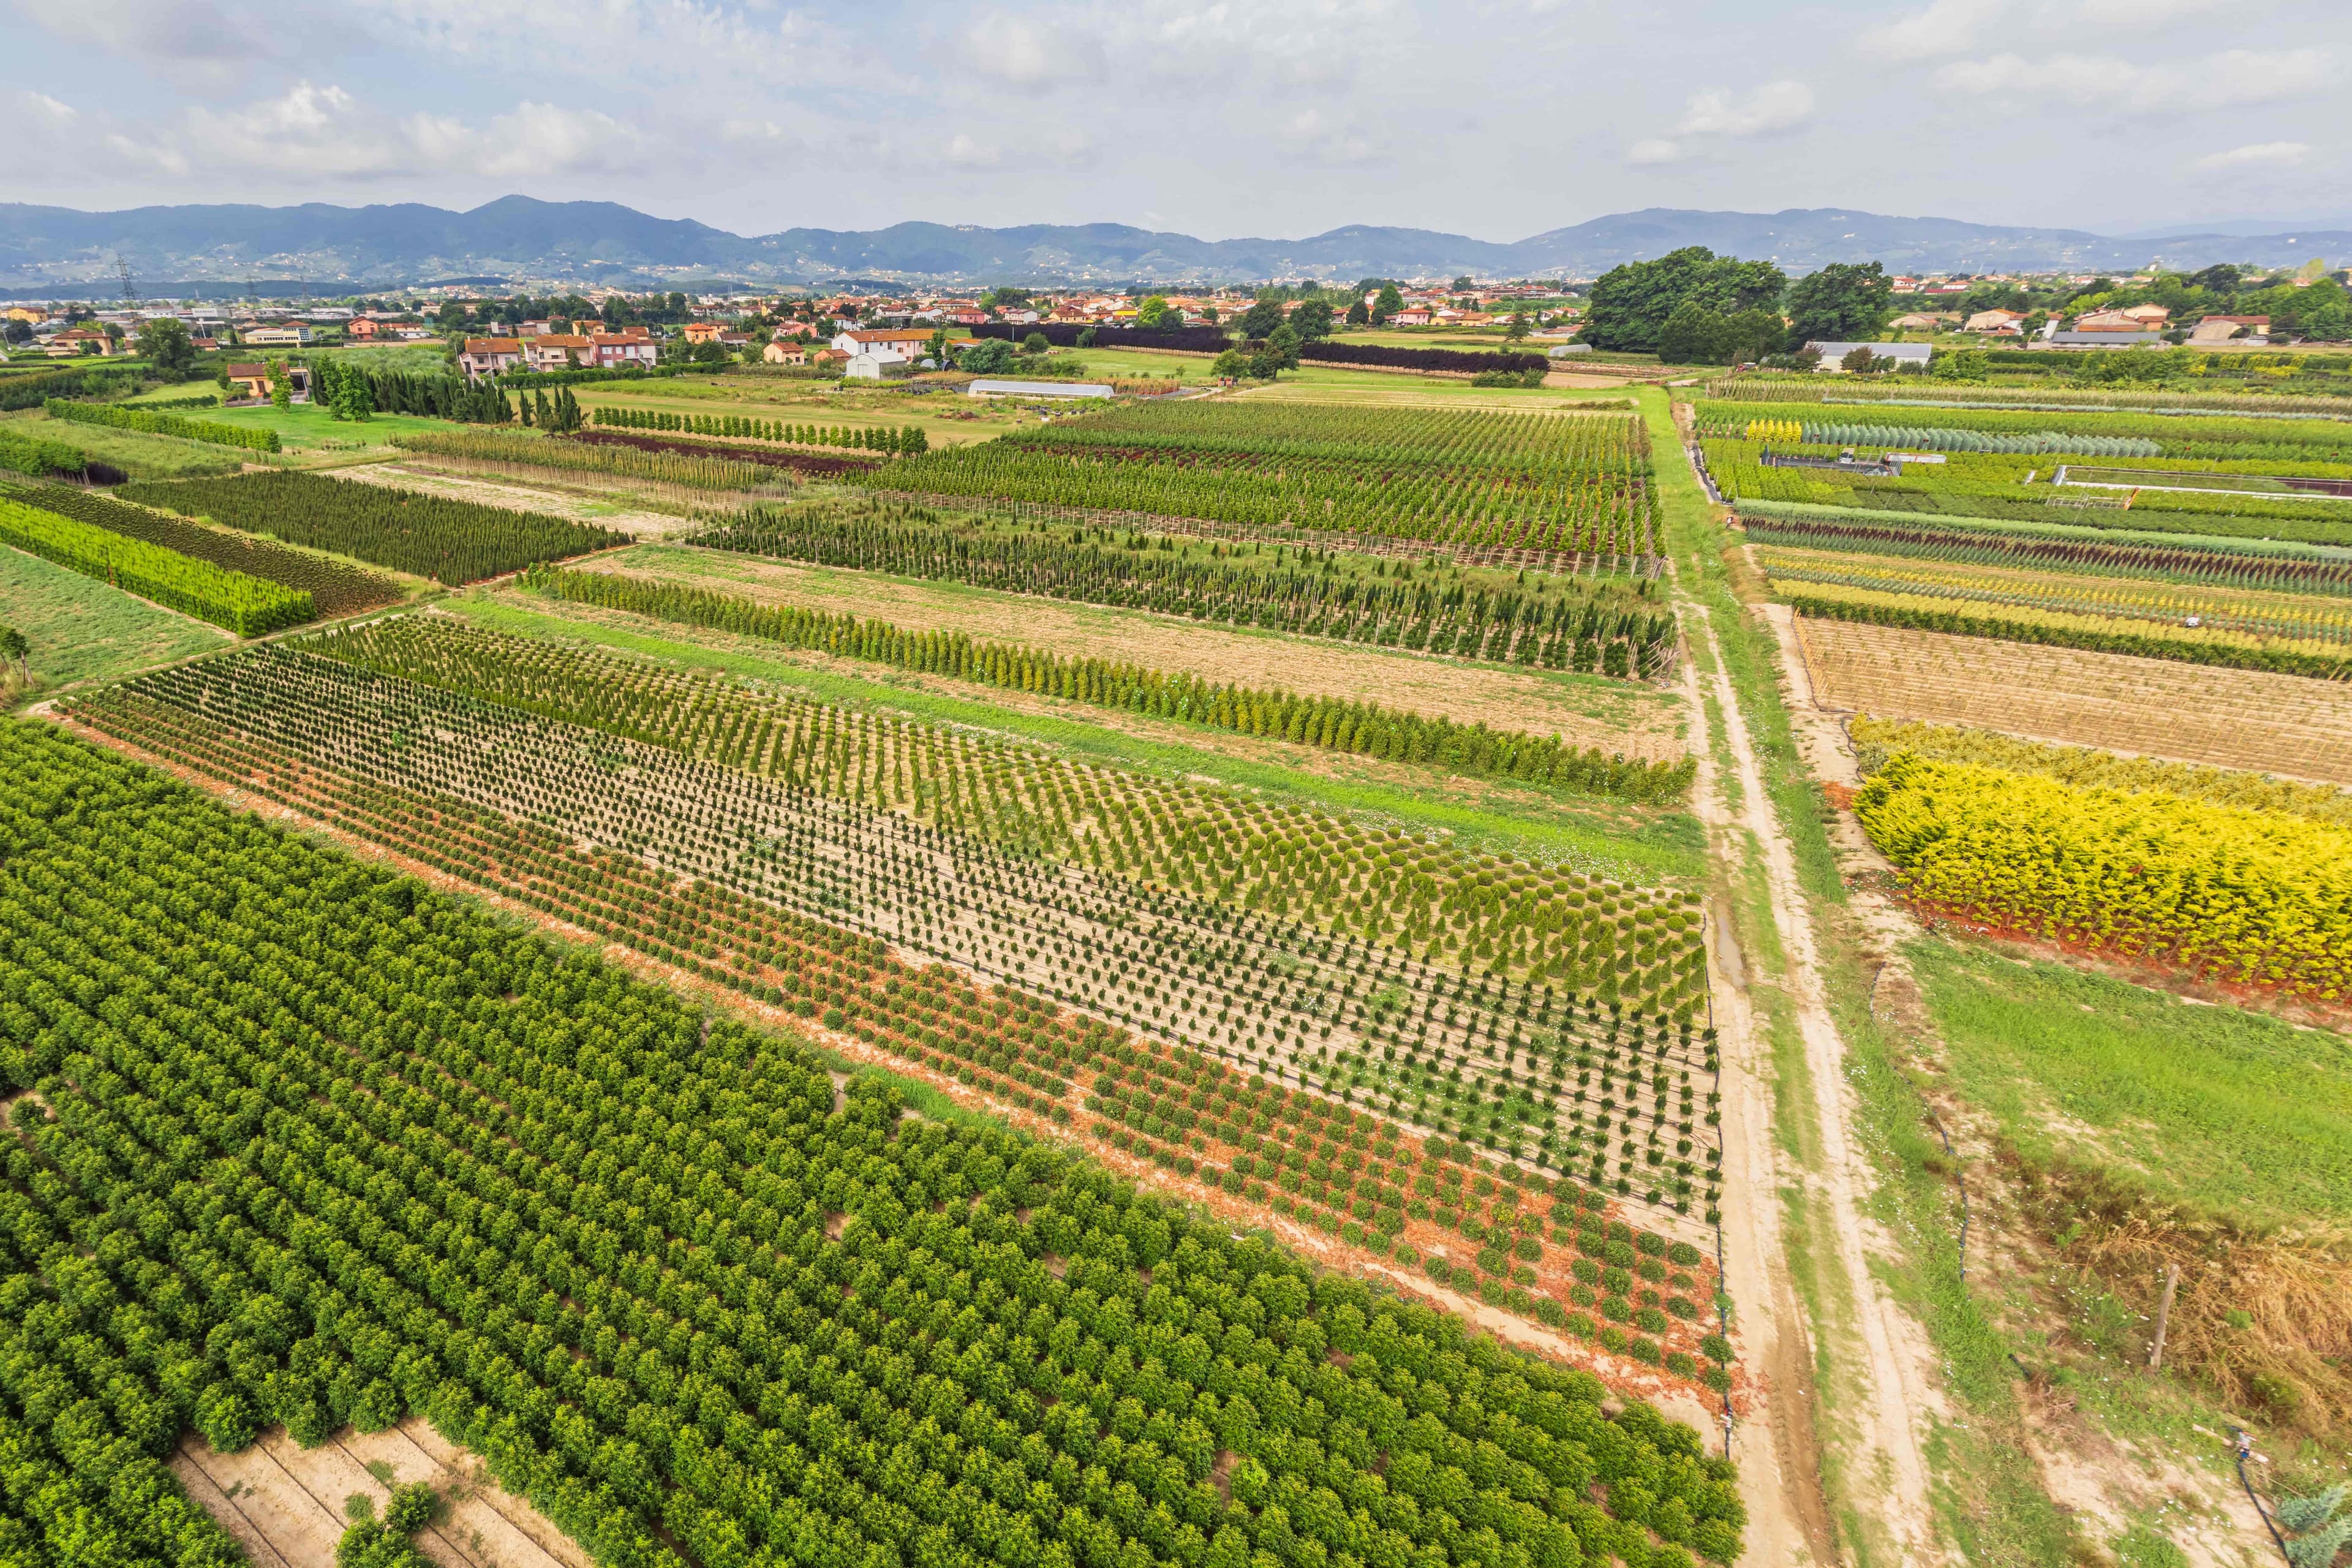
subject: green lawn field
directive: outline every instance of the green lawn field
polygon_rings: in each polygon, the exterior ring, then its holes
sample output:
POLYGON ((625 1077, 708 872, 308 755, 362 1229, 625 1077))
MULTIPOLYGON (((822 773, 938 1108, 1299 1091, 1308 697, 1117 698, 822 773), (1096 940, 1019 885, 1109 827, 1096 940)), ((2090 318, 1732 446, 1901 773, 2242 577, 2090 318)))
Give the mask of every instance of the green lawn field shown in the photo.
POLYGON ((2269 1223, 2352 1217, 2352 1043, 2337 1034, 2232 1007, 2206 1005, 2052 963, 2024 963, 1931 937, 1911 945, 1911 962, 1947 1047, 1955 1087, 1998 1121, 2005 1137, 2031 1157, 2063 1157, 2105 1165, 2162 1196, 2269 1223))
POLYGON ((15 627, 28 639, 36 698, 78 683, 116 679, 142 668, 222 647, 235 640, 228 633, 153 605, 60 565, 0 546, 0 624, 15 627))

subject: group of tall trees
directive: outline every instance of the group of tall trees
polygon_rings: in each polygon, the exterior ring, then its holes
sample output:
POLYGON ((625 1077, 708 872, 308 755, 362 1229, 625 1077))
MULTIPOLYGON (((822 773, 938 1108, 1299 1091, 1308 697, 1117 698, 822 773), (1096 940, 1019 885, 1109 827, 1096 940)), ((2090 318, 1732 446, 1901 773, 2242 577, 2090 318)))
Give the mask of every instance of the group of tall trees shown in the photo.
POLYGON ((1678 363, 1739 363, 1817 341, 1858 341, 1881 331, 1892 310, 1892 282, 1880 263, 1832 263, 1793 282, 1769 261, 1718 257, 1705 247, 1686 247, 1652 260, 1623 264, 1605 274, 1593 286, 1584 337, 1600 349, 1655 353, 1678 363))

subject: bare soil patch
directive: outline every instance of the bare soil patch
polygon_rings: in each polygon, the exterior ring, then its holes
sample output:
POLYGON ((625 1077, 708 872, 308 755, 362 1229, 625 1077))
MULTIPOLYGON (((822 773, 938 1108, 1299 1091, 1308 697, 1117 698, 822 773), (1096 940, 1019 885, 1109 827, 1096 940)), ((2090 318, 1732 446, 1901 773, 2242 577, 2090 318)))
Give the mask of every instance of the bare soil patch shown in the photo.
POLYGON ((1573 742, 1654 761, 1683 755, 1685 714, 1671 691, 1210 625, 1165 616, 699 551, 665 548, 622 552, 583 564, 589 569, 725 587, 755 599, 833 610, 917 628, 945 630, 1079 656, 1107 657, 1249 686, 1356 700, 1504 730, 1559 734, 1573 742))
POLYGON ((678 517, 648 511, 613 509, 611 504, 576 494, 567 494, 513 484, 504 484, 457 473, 432 471, 399 463, 377 463, 333 470, 331 477, 556 516, 596 525, 644 539, 683 531, 686 526, 678 517))
POLYGON ((414 1538, 423 1554, 446 1568, 591 1568, 592 1558, 527 1502, 499 1488, 474 1456, 448 1444, 424 1421, 413 1416, 390 1430, 367 1435, 348 1428, 315 1449, 301 1449, 278 1426, 267 1429, 250 1447, 232 1455, 217 1454, 199 1437, 188 1436, 169 1463, 190 1495, 242 1543, 258 1568, 307 1568, 333 1562, 336 1542, 347 1523, 346 1499, 365 1495, 381 1511, 394 1485, 427 1481, 447 1504, 444 1517, 414 1538))

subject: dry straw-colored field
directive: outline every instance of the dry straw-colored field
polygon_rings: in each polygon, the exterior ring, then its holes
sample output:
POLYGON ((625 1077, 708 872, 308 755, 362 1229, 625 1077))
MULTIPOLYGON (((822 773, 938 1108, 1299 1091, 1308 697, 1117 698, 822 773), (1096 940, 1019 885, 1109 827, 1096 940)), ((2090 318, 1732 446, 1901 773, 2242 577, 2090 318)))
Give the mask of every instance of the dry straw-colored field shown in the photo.
POLYGON ((1798 623, 1818 702, 1825 706, 1886 718, 1966 725, 2034 739, 2352 785, 2352 686, 2312 679, 1800 616, 1798 623))

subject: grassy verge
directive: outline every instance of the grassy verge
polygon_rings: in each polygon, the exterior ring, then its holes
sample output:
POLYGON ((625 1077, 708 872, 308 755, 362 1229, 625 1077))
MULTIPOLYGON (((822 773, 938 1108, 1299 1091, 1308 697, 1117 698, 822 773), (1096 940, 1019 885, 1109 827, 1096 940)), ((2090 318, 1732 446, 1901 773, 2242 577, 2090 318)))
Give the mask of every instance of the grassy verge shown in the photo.
MULTIPOLYGON (((1831 806, 1803 765, 1780 690, 1772 635, 1735 595, 1722 531, 1685 461, 1664 393, 1639 394, 1651 432, 1667 542, 1685 590, 1707 610, 1755 749, 1766 792, 1794 851, 1801 892, 1813 914, 1828 1005, 1846 1046, 1846 1079, 1856 1105, 1854 1131, 1880 1177, 1866 1206, 1902 1248, 1880 1271, 1888 1291, 1927 1330, 1959 1419, 1937 1425, 1929 1447, 1941 1531, 1970 1563, 2058 1563, 2075 1559, 2076 1530, 2044 1490, 2026 1441, 2006 1341, 1960 1277, 1954 1193, 1917 1094, 1901 1075, 1898 1042, 1873 1017, 1868 999, 1874 963, 1858 940, 1826 826, 1831 806)), ((1832 1360, 1837 1331, 1854 1312, 1840 1269, 1812 1238, 1801 1192, 1787 1194, 1790 1271, 1817 1326, 1817 1384, 1824 1413, 1818 1427, 1833 1433, 1840 1402, 1853 1397, 1851 1371, 1832 1360)), ((1759 987, 1777 1074, 1776 1106, 1786 1119, 1811 1117, 1802 1044, 1779 997, 1759 987)), ((1847 1542, 1866 1563, 1884 1557, 1832 1458, 1824 1463, 1824 1485, 1847 1542)), ((1821 1153, 1801 1130, 1783 1131, 1783 1148, 1800 1166, 1817 1163, 1821 1153)), ((1747 951, 1765 952, 1763 931, 1743 931, 1747 951)), ((1771 922, 1750 904, 1742 925, 1771 922)))
MULTIPOLYGON (((1172 776, 1207 778, 1267 797, 1290 800, 1337 814, 1449 831, 1466 847, 1527 854, 1544 860, 1569 860, 1637 883, 1699 876, 1705 860, 1695 820, 1679 812, 1650 817, 1629 828, 1627 818, 1544 797, 1540 808, 1466 803, 1465 781, 1445 780, 1414 787, 1328 776, 1049 713, 1024 712, 930 689, 920 679, 877 668, 872 678, 840 674, 751 640, 715 634, 679 635, 678 627, 630 616, 560 615, 543 600, 478 592, 444 605, 478 625, 520 635, 564 638, 793 688, 829 701, 879 707, 930 721, 982 729, 1050 746, 1073 758, 1172 776)), ((1139 722, 1139 728, 1177 733, 1180 725, 1139 722)))

